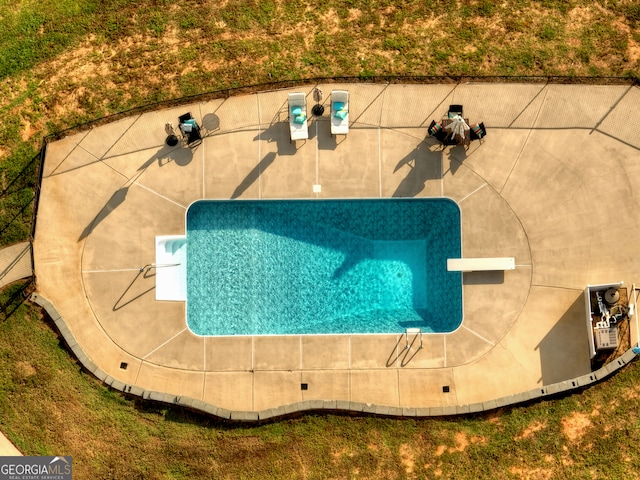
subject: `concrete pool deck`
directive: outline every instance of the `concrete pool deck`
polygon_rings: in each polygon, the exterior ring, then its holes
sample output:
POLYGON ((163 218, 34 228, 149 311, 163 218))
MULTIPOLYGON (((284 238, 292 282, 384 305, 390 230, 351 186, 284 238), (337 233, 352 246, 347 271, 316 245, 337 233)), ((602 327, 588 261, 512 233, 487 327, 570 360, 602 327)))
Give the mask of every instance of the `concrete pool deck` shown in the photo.
MULTIPOLYGON (((626 85, 474 84, 450 85, 318 85, 325 93, 326 116, 310 120, 308 140, 290 144, 287 117, 287 93, 305 91, 310 115, 314 85, 228 98, 133 116, 49 143, 47 148, 34 247, 37 293, 52 303, 84 354, 109 378, 131 388, 189 398, 230 411, 259 412, 301 402, 321 400, 415 409, 443 409, 487 402, 591 373, 583 293, 585 285, 623 281, 630 288, 640 270, 640 225, 638 211, 640 196, 640 88, 626 85), (197 337, 186 328, 184 303, 156 301, 154 271, 139 271, 155 259, 155 235, 184 235, 186 207, 199 198, 381 198, 394 197, 451 197, 461 206, 463 257, 515 257, 515 271, 464 273, 464 321, 454 333, 423 335, 424 349, 410 336, 411 349, 405 349, 404 335, 197 337), (446 113, 449 104, 462 104, 471 123, 484 121, 489 135, 469 148, 441 146, 425 132, 430 122, 446 113), (189 110, 208 131, 203 143, 194 149, 166 146, 164 125, 189 110), (350 90, 350 134, 332 139, 329 129, 328 104, 331 89, 350 90)), ((632 321, 632 346, 639 335, 632 321)))

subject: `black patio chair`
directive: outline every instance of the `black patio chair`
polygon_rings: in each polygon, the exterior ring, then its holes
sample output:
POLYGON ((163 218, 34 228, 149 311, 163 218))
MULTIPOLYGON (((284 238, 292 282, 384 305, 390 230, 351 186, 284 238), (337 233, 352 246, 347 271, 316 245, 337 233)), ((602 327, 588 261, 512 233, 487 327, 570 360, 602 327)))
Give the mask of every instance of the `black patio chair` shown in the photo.
POLYGON ((435 138, 444 144, 449 134, 449 133, 443 129, 441 124, 432 120, 431 124, 428 128, 428 132, 430 136, 435 138))
POLYGON ((478 140, 483 138, 487 135, 485 126, 483 122, 481 122, 481 123, 473 125, 470 130, 471 140, 478 140))
POLYGON ((190 112, 187 113, 179 117, 179 129, 182 134, 184 139, 188 146, 192 146, 201 143, 202 139, 202 136, 200 131, 200 127, 190 112))
POLYGON ((450 105, 449 108, 448 113, 448 117, 451 118, 456 117, 454 116, 458 115, 463 118, 463 106, 461 105, 450 105))

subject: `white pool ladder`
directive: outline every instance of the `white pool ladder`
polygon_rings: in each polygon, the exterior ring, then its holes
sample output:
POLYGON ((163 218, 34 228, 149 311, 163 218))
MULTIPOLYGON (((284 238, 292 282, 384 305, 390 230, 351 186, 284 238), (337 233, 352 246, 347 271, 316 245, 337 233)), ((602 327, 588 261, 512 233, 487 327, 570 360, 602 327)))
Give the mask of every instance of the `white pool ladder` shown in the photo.
POLYGON ((408 337, 409 334, 412 334, 419 335, 420 343, 418 349, 419 350, 423 348, 423 343, 422 332, 421 328, 408 328, 406 329, 405 330, 405 345, 404 350, 408 350, 410 347, 408 337))

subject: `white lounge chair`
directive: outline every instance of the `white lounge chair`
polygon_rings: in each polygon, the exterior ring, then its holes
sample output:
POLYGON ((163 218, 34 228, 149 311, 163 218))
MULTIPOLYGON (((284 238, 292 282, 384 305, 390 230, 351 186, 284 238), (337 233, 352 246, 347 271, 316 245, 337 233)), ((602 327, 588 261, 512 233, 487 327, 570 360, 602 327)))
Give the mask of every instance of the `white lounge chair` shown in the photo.
POLYGON ((303 93, 290 93, 288 97, 288 109, 290 132, 290 140, 293 142, 297 140, 305 140, 309 138, 308 129, 306 103, 306 95, 303 93))
POLYGON ((330 113, 331 117, 331 135, 346 135, 349 131, 349 91, 335 90, 331 92, 331 109, 330 113))

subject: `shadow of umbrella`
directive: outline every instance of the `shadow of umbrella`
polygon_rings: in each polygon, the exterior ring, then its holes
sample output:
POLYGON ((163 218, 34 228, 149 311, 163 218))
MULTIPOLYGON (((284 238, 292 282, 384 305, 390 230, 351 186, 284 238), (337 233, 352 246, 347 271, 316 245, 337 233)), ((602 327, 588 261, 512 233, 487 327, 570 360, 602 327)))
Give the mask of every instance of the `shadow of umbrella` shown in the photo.
POLYGON ((116 191, 102 209, 83 231, 79 237, 78 241, 82 240, 92 233, 95 228, 114 210, 125 201, 130 184, 124 187, 123 187, 116 191))
POLYGON ((275 161, 276 155, 274 152, 270 152, 253 168, 236 188, 232 194, 231 199, 235 199, 239 197, 258 179, 262 172, 275 161))
MULTIPOLYGON (((454 175, 467 157, 467 152, 463 145, 456 145, 451 149, 449 154, 450 164, 449 172, 454 175)), ((445 174, 448 172, 444 172, 445 174)))
POLYGON ((204 116, 202 120, 202 128, 208 133, 216 130, 220 128, 220 120, 218 116, 213 113, 209 113, 204 116))
POLYGON ((295 144, 290 141, 290 133, 288 123, 278 122, 280 123, 273 123, 266 129, 260 132, 260 134, 253 138, 254 141, 265 140, 270 143, 275 141, 277 146, 277 153, 279 156, 290 155, 295 155, 297 150, 295 144))
POLYGON ((193 152, 190 148, 172 147, 165 145, 142 165, 138 169, 138 171, 143 171, 157 161, 159 166, 161 167, 173 161, 180 166, 186 166, 193 160, 193 152))
POLYGON ((427 180, 438 180, 442 178, 442 151, 432 151, 427 143, 422 142, 412 151, 406 156, 400 160, 394 169, 394 173, 404 166, 409 165, 412 169, 400 183, 392 196, 395 197, 414 197, 424 190, 427 180))
POLYGON ((180 166, 186 166, 193 160, 193 153, 190 148, 170 147, 165 145, 137 169, 137 174, 127 182, 125 186, 116 191, 101 210, 83 231, 79 237, 78 241, 82 240, 92 233, 97 226, 112 212, 125 201, 129 188, 144 172, 147 168, 157 161, 159 166, 161 167, 168 163, 173 162, 180 166))

